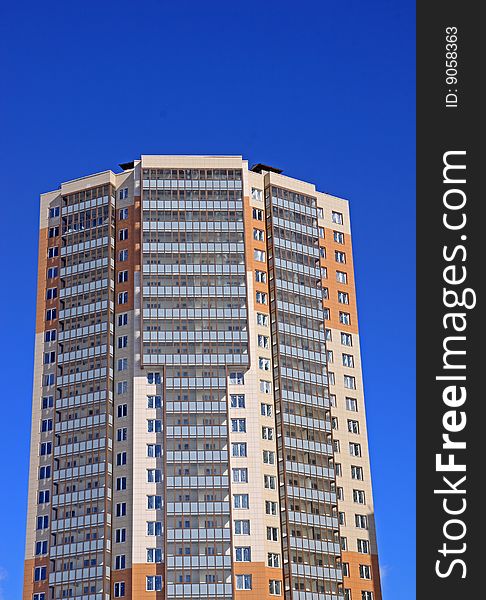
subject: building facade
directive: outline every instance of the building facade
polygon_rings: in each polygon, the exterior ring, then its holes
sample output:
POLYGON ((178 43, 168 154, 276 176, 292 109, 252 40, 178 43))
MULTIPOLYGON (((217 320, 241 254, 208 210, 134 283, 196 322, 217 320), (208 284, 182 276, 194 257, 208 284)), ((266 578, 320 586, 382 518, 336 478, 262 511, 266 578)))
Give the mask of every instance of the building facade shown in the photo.
POLYGON ((41 196, 37 309, 31 451, 23 600, 195 599, 214 600, 259 600, 277 597, 287 600, 381 600, 361 368, 348 203, 262 164, 250 168, 242 156, 143 156, 116 172, 108 171, 70 181, 41 196))

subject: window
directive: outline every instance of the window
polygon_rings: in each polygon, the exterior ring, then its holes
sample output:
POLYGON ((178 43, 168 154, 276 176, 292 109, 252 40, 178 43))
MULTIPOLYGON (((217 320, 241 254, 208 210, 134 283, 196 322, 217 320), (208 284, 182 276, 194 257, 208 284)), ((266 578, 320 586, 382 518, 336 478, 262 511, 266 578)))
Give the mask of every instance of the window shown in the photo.
POLYGON ((333 238, 335 242, 340 244, 344 244, 344 233, 336 231, 333 231, 333 238))
POLYGON ((251 547, 235 547, 235 558, 236 562, 250 562, 251 560, 251 547))
POLYGON ((338 271, 337 269, 336 274, 336 278, 337 282, 344 284, 347 284, 347 274, 346 272, 338 271))
POLYGON ((347 375, 344 375, 344 387, 348 389, 356 389, 356 382, 355 377, 347 375))
POLYGON ((270 567, 279 568, 280 566, 280 555, 276 553, 267 553, 267 566, 270 567))
POLYGON ((57 288, 48 288, 46 292, 46 299, 49 300, 55 299, 57 296, 57 288))
POLYGON ((147 548, 147 563, 161 563, 162 561, 162 549, 158 548, 147 548))
POLYGON ((59 234, 59 227, 57 226, 55 227, 53 227, 49 228, 48 233, 48 237, 51 238, 57 237, 59 234))
POLYGON ((128 238, 128 229, 124 228, 126 229, 120 229, 119 232, 119 240, 122 241, 127 240, 128 238))
POLYGON ((257 188, 252 187, 251 194, 251 196, 253 200, 262 201, 263 199, 263 191, 257 188))
POLYGON ((271 382, 269 381, 260 380, 260 391, 267 394, 271 393, 271 382))
POLYGON ((335 463, 335 470, 336 476, 342 476, 342 467, 341 463, 335 463))
POLYGON ((333 440, 333 445, 334 453, 340 453, 340 441, 336 439, 333 440))
POLYGON ((337 487, 337 499, 341 501, 345 500, 344 499, 344 489, 341 487, 337 487))
POLYGON ((121 283, 128 282, 129 273, 128 270, 126 270, 118 272, 118 283, 121 283))
POLYGON ((353 490, 353 501, 358 504, 365 504, 365 492, 362 490, 353 490))
POLYGON ((56 355, 55 351, 50 351, 52 352, 44 353, 44 364, 51 364, 55 362, 56 355))
POLYGON ((246 419, 242 418, 237 418, 239 419, 231 419, 231 424, 232 432, 246 432, 246 419))
POLYGON ((329 396, 330 406, 335 407, 337 407, 337 402, 336 395, 334 394, 330 394, 329 396))
POLYGON ((234 494, 233 497, 233 505, 235 509, 248 509, 249 507, 249 495, 247 494, 234 494))
POLYGON ((348 398, 346 395, 346 409, 348 410, 352 410, 353 412, 357 412, 358 410, 358 400, 357 402, 356 398, 348 398))
POLYGON ((49 218, 54 218, 59 216, 60 214, 60 207, 58 206, 59 207, 54 207, 49 209, 49 218))
POLYGON ((241 394, 237 395, 238 394, 233 394, 231 395, 230 396, 230 404, 231 408, 245 408, 245 395, 241 394))
MULTIPOLYGON (((128 188, 123 188, 119 190, 119 198, 120 200, 128 198, 128 188)), ((123 219, 128 217, 128 213, 126 216, 122 217, 121 215, 122 211, 127 210, 128 212, 128 209, 121 209, 120 212, 120 219, 123 219)))
POLYGON ((126 441, 127 439, 127 428, 121 428, 117 429, 117 441, 126 441))
POLYGON ((247 483, 248 481, 248 469, 246 468, 233 468, 232 471, 232 481, 235 483, 247 483))
POLYGON ((160 483, 162 480, 161 470, 159 469, 147 469, 147 482, 150 483, 160 483))
POLYGON ((277 502, 273 501, 265 501, 265 510, 266 514, 276 516, 277 514, 278 507, 277 506, 277 502))
POLYGON ((267 279, 267 275, 266 272, 258 270, 256 270, 255 273, 255 277, 256 281, 262 283, 266 283, 267 279))
POLYGON ((332 341, 332 330, 328 328, 325 328, 325 337, 326 341, 332 341))
POLYGON ((324 307, 323 310, 323 314, 324 320, 330 320, 330 309, 326 307, 324 307))
POLYGON ((266 475, 265 473, 264 478, 264 488, 267 489, 275 490, 276 488, 276 477, 271 475, 266 475))
POLYGON ((46 600, 45 597, 45 593, 43 592, 39 593, 37 593, 33 594, 33 600, 46 600))
POLYGON ((147 408, 158 409, 162 407, 162 399, 160 395, 150 395, 148 396, 147 397, 147 408))
POLYGON ((342 225, 343 223, 343 217, 342 213, 334 211, 332 211, 332 213, 331 218, 333 223, 340 224, 342 225))
POLYGON ((52 430, 53 428, 53 420, 51 419, 45 419, 41 421, 41 432, 47 432, 52 430))
POLYGON ((47 278, 50 279, 56 278, 58 275, 58 268, 56 267, 52 267, 47 270, 47 278))
POLYGON ((128 313, 123 313, 118 315, 118 326, 120 327, 128 325, 128 313))
POLYGON ((129 214, 128 212, 128 208, 123 208, 119 210, 119 220, 124 220, 128 219, 129 214))
POLYGON ((275 452, 273 451, 267 450, 263 450, 263 463, 266 464, 271 464, 271 465, 275 464, 275 452))
POLYGON ((269 371, 270 369, 270 359, 265 358, 263 357, 259 357, 258 361, 259 367, 262 370, 269 371))
POLYGON ((273 440, 274 438, 274 432, 273 428, 269 427, 262 427, 262 439, 267 440, 273 440))
POLYGON ((122 466, 127 464, 127 455, 126 451, 118 453, 117 452, 116 459, 116 465, 118 466, 122 466))
POLYGON ((352 368, 354 367, 354 356, 352 355, 343 353, 342 356, 342 362, 343 366, 344 366, 352 368))
POLYGON ((328 381, 329 385, 335 385, 335 373, 330 371, 328 371, 328 381))
POLYGON ((162 522, 156 521, 148 521, 147 524, 147 535, 152 536, 161 536, 162 534, 162 522))
POLYGON ((267 540, 272 541, 278 541, 278 528, 274 527, 268 527, 268 525, 266 529, 267 535, 267 540))
POLYGON ((339 263, 344 264, 346 263, 346 256, 344 252, 339 251, 335 251, 335 261, 339 263))
POLYGON ((368 523, 367 516, 365 515, 356 514, 355 517, 355 523, 357 528, 364 529, 368 529, 368 523))
POLYGON ((49 517, 48 515, 44 515, 42 516, 38 516, 37 519, 37 530, 47 529, 49 526, 49 517))
POLYGON ((117 370, 120 371, 124 371, 128 370, 128 358, 121 358, 123 359, 118 359, 117 364, 117 370))
POLYGON ((53 258, 58 256, 59 254, 59 250, 58 246, 48 247, 48 258, 53 258))
POLYGON ((338 291, 338 302, 344 304, 349 304, 349 294, 347 293, 342 291, 338 291))
POLYGON ((126 502, 116 503, 116 517, 121 517, 126 516, 127 512, 127 504, 126 502))
POLYGON ((147 498, 147 508, 150 510, 157 510, 162 508, 162 497, 159 495, 148 495, 147 498))
POLYGON ((50 490, 40 490, 38 494, 38 504, 40 504, 49 503, 50 499, 50 490))
POLYGON ((115 556, 115 569, 118 570, 125 569, 126 567, 126 556, 124 555, 119 555, 115 556))
POLYGON ((48 309, 46 312, 46 320, 48 321, 55 320, 57 315, 57 310, 55 309, 48 309))
POLYGON ((361 565, 360 563, 359 568, 359 572, 360 578, 370 580, 372 579, 371 570, 371 566, 369 565, 361 565))
POLYGON ((34 581, 42 581, 46 579, 46 566, 41 566, 43 567, 36 567, 34 570, 34 581))
POLYGON ((351 346, 353 345, 352 340, 352 335, 347 333, 341 332, 341 344, 347 346, 351 346))
POLYGON ((336 417, 331 417, 331 428, 335 430, 337 430, 339 429, 339 425, 338 418, 336 417))
POLYGON ((268 326, 268 315, 260 313, 257 313, 257 324, 263 326, 268 326))
POLYGON ((345 588, 344 591, 344 600, 352 600, 351 589, 347 588, 345 588))
POLYGON ((247 457, 247 444, 245 443, 232 443, 232 456, 235 457, 247 457))
POLYGON ((126 394, 128 391, 128 381, 119 381, 121 382, 117 382, 117 394, 120 395, 126 394))
POLYGON ((47 479, 51 477, 51 466, 44 466, 39 468, 39 479, 47 479))
POLYGON ((120 305, 129 303, 128 302, 128 292, 122 292, 118 294, 118 304, 120 305))
POLYGON ((369 591, 362 591, 361 594, 361 600, 373 600, 373 592, 369 591))
POLYGON ((127 404, 122 404, 117 406, 117 417, 120 418, 126 417, 128 413, 128 408, 127 404))
POLYGON ((320 247, 319 248, 319 254, 321 258, 325 259, 326 257, 326 248, 322 246, 320 247))
POLYGON ((127 478, 125 477, 120 477, 116 478, 116 490, 118 491, 122 491, 127 489, 127 478))
POLYGON ((264 231, 260 229, 254 228, 253 231, 253 239, 259 241, 264 241, 265 237, 264 236, 264 231))
POLYGON ((254 249, 254 260, 258 261, 263 262, 266 260, 266 255, 265 251, 257 249, 254 249))
POLYGON ((234 526, 235 534, 238 535, 250 535, 250 521, 248 520, 235 520, 234 522, 234 526))
POLYGON ((277 580, 269 580, 269 591, 270 595, 281 595, 281 581, 277 580))
POLYGON ((341 536, 340 540, 341 550, 346 551, 347 551, 348 546, 347 541, 347 537, 345 537, 341 536))
POLYGON ((50 386, 54 385, 55 381, 55 375, 52 373, 47 375, 44 378, 44 386, 50 386))
POLYGON ((253 207, 252 212, 253 219, 260 221, 263 221, 264 217, 264 215, 263 210, 255 208, 254 209, 253 207))
POLYGON ((125 596, 125 583, 123 582, 117 582, 115 583, 114 584, 114 597, 116 598, 125 596))
POLYGON ((349 442, 349 451, 351 456, 357 457, 361 457, 361 445, 358 443, 349 442))
POLYGON ((273 413, 273 408, 271 404, 269 404, 261 403, 261 414, 262 416, 271 417, 273 413))
POLYGON ((154 458, 158 458, 162 456, 162 452, 161 448, 162 448, 161 444, 147 444, 147 457, 154 458))
POLYGON ((237 574, 236 576, 235 574, 236 584, 236 589, 239 590, 251 590, 252 588, 252 575, 241 574, 237 574))
POLYGON ((264 292, 256 292, 256 300, 258 304, 267 304, 267 294, 264 292))
POLYGON ((161 591, 162 589, 162 576, 160 575, 157 575, 153 576, 146 576, 146 590, 149 591, 161 591))
POLYGON ((119 251, 118 258, 120 262, 124 262, 128 260, 128 249, 124 249, 119 251))
POLYGON ((233 385, 243 385, 244 383, 244 374, 241 372, 231 372, 229 376, 229 383, 233 385))
POLYGON ((147 383, 150 384, 161 384, 162 382, 161 372, 150 372, 148 373, 147 374, 147 383))
POLYGON ((325 239, 325 231, 324 227, 320 227, 318 228, 319 238, 325 239))
POLYGON ((128 348, 128 335, 123 335, 125 336, 119 336, 118 339, 118 349, 128 348))
POLYGON ((357 549, 359 553, 369 554, 369 542, 368 540, 358 539, 357 542, 357 549))
POLYGON ((162 432, 162 421, 159 419, 148 419, 147 422, 147 431, 150 432, 154 432, 158 433, 162 432))
POLYGON ((40 542, 36 542, 35 550, 35 554, 36 556, 43 555, 47 554, 48 550, 48 542, 46 541, 38 541, 40 542))
POLYGON ((359 434, 359 422, 355 420, 349 420, 347 421, 348 425, 348 430, 350 433, 359 434))
POLYGON ((332 364, 333 362, 333 351, 331 350, 327 350, 327 362, 332 364))

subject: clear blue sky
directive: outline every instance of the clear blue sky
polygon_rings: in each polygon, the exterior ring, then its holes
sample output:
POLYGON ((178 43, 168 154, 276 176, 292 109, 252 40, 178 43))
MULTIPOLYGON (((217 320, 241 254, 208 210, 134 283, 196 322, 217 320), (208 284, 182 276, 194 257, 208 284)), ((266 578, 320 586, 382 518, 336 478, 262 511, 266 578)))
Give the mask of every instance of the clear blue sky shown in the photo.
POLYGON ((3 345, 0 349, 2 396, 0 443, 1 474, 0 600, 21 598, 33 353, 39 193, 56 188, 61 181, 111 168, 144 154, 241 154, 251 162, 262 162, 283 168, 287 174, 316 183, 320 189, 351 200, 359 308, 379 548, 383 575, 384 600, 411 600, 415 594, 414 506, 415 420, 414 346, 415 318, 415 157, 415 41, 414 2, 389 0, 225 2, 113 1, 53 2, 4 2, 1 11, 2 92, 0 102, 2 173, 2 231, 0 237, 4 292, 0 295, 3 345))

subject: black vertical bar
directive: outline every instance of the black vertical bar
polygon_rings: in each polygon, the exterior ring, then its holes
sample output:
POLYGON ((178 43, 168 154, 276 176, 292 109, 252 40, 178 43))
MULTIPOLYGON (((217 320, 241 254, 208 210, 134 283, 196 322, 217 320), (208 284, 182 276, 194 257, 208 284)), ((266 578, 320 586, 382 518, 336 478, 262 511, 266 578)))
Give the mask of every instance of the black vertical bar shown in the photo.
POLYGON ((481 95, 485 37, 478 3, 444 0, 439 3, 421 2, 417 8, 417 381, 417 594, 418 599, 439 598, 443 600, 484 596, 479 581, 482 574, 480 543, 485 527, 481 514, 473 509, 482 501, 479 487, 482 482, 484 467, 474 465, 473 459, 483 461, 481 417, 485 400, 480 379, 484 352, 483 339, 486 329, 482 313, 483 301, 482 286, 484 250, 481 245, 485 199, 482 191, 484 119, 481 95))

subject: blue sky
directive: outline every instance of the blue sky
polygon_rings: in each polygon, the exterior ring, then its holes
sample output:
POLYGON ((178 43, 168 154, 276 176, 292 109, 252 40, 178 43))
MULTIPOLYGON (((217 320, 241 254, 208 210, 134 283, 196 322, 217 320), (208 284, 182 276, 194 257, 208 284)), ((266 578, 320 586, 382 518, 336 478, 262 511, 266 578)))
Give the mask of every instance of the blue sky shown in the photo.
POLYGON ((3 166, 1 256, 6 292, 0 295, 3 339, 0 358, 3 397, 0 427, 0 454, 3 492, 0 496, 2 531, 0 546, 0 600, 21 598, 33 353, 39 193, 56 188, 61 181, 110 168, 144 154, 241 154, 250 161, 276 165, 292 176, 317 183, 319 189, 351 200, 359 309, 379 548, 383 575, 384 600, 409 600, 415 596, 415 428, 415 270, 415 38, 414 3, 389 0, 290 2, 284 0, 246 3, 146 0, 141 3, 116 1, 46 2, 3 3, 1 11, 1 43, 0 147, 3 166))

